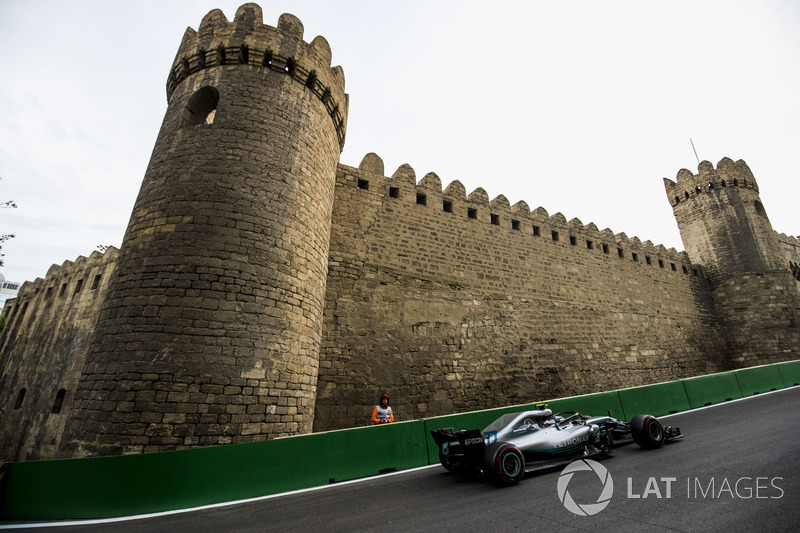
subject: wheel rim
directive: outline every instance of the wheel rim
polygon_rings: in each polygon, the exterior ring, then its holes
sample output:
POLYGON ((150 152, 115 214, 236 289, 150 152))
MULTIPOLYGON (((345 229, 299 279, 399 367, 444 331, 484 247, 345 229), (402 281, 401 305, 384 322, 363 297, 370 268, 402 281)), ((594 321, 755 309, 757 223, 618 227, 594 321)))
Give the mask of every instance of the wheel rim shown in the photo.
POLYGON ((661 441, 663 437, 663 432, 661 426, 655 421, 652 419, 648 425, 648 432, 651 438, 655 441, 661 441))
POLYGON ((508 476, 513 478, 518 475, 521 469, 521 461, 517 454, 513 452, 509 452, 503 456, 501 465, 504 473, 508 476))

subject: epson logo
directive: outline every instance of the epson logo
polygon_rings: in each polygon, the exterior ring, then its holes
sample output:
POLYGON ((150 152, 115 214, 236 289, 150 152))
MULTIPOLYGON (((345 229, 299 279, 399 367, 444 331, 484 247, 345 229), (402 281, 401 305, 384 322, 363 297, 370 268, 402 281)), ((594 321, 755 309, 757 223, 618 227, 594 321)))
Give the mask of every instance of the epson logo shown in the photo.
POLYGON ((465 439, 464 443, 465 445, 469 445, 478 444, 483 442, 483 438, 479 437, 474 437, 476 438, 471 438, 465 439))

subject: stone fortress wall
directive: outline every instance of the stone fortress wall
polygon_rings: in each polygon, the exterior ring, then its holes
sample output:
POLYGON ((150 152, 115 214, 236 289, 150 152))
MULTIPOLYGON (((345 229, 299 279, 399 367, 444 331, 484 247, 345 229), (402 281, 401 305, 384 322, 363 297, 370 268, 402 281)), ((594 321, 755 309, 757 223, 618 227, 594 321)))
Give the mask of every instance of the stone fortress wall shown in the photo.
MULTIPOLYGON (((719 371, 732 367, 702 267, 692 264, 684 253, 563 218, 520 202, 511 207, 502 195, 491 201, 481 188, 468 195, 458 180, 443 189, 435 173, 417 182, 413 169, 405 165, 386 178, 381 159, 370 153, 358 168, 338 165, 314 426, 315 431, 363 425, 377 390, 390 390, 400 419, 411 419, 459 411, 654 382, 719 371)), ((18 297, 7 302, 2 315, 7 326, 2 332, 3 374, 0 387, 7 399, 0 412, 3 421, 2 456, 35 459, 54 457, 85 357, 88 342, 119 253, 115 248, 52 267, 45 278, 24 284, 18 297)), ((246 382, 213 388, 221 404, 230 404, 248 387, 246 382)), ((798 239, 779 234, 788 262, 797 261, 798 239)), ((188 387, 184 402, 175 401, 175 411, 197 408, 190 400, 209 393, 188 387)))
POLYGON ((780 233, 778 237, 779 242, 789 262, 792 273, 797 282, 800 283, 800 238, 780 233))
POLYGON ((786 251, 772 227, 759 194, 759 188, 755 178, 745 163, 724 158, 715 168, 708 162, 700 162, 697 175, 682 169, 677 176, 677 182, 665 179, 665 187, 689 255, 694 262, 703 264, 721 328, 725 333, 731 348, 730 360, 737 365, 746 366, 754 363, 771 363, 797 357, 800 349, 800 294, 786 251))
POLYGON ((283 14, 275 27, 263 24, 260 6, 245 4, 231 23, 219 9, 206 14, 197 30, 186 30, 167 82, 167 110, 119 254, 118 265, 87 353, 87 361, 76 392, 60 451, 65 456, 129 453, 163 450, 186 445, 207 445, 304 433, 312 430, 331 218, 337 164, 344 140, 347 106, 342 67, 331 65, 331 48, 322 36, 305 43, 302 24, 294 15, 283 14))
POLYGON ((111 247, 103 253, 96 251, 88 256, 50 267, 45 278, 23 284, 16 298, 7 300, 1 315, 5 324, 0 336, 2 373, 0 383, 3 399, 0 405, 0 458, 45 459, 55 457, 74 394, 84 365, 89 339, 93 333, 100 308, 107 292, 108 283, 115 268, 118 250, 111 247))
POLYGON ((262 25, 259 6, 245 3, 231 23, 216 9, 185 35, 167 82, 169 107, 121 248, 52 267, 45 279, 26 284, 3 311, 0 393, 0 459, 33 459, 164 451, 364 425, 377 395, 389 391, 399 421, 656 382, 800 357, 800 293, 791 271, 798 263, 798 241, 772 231, 752 175, 744 162, 701 163, 696 175, 684 169, 665 183, 688 252, 681 252, 555 214, 476 189, 468 194, 458 180, 445 187, 433 172, 419 180, 408 164, 386 177, 382 159, 369 153, 357 168, 336 162, 344 139, 347 106, 342 69, 330 66, 330 48, 321 36, 305 44, 300 20, 283 14, 276 28, 262 25))
POLYGON ((519 202, 512 207, 502 195, 490 201, 483 188, 468 194, 457 180, 444 189, 436 174, 429 174, 417 182, 413 169, 404 164, 390 177, 385 177, 381 160, 371 153, 357 169, 339 165, 334 212, 315 425, 316 430, 351 426, 364 421, 364 413, 382 387, 392 392, 394 409, 407 419, 667 380, 727 369, 727 352, 701 268, 689 262, 687 255, 574 220, 519 202))

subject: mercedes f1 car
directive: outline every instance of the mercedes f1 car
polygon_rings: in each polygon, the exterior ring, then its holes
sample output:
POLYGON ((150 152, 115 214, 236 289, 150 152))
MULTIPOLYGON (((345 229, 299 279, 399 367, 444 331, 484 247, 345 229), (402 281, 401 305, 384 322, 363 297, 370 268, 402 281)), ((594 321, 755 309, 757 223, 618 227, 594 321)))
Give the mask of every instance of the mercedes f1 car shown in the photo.
POLYGON ((627 422, 609 416, 589 417, 574 411, 562 412, 554 415, 546 404, 536 405, 536 410, 506 414, 500 417, 482 431, 476 429, 455 431, 452 427, 430 431, 439 449, 439 459, 444 468, 455 473, 470 475, 483 479, 491 479, 501 485, 515 485, 528 473, 567 464, 579 458, 607 456, 615 445, 632 441, 646 449, 660 448, 664 443, 683 437, 678 427, 664 426, 652 415, 639 415, 627 422))

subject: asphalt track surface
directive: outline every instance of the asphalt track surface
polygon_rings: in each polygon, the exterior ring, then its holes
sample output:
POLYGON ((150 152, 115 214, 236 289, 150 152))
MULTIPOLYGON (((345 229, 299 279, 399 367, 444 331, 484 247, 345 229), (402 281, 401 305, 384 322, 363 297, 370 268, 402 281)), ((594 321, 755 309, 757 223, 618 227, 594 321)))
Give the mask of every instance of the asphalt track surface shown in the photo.
MULTIPOLYGON (((119 522, 36 527, 37 531, 79 532, 286 531, 298 532, 357 531, 405 532, 430 531, 484 532, 489 531, 678 531, 771 532, 800 530, 800 387, 780 391, 668 417, 663 423, 680 426, 686 438, 657 450, 645 451, 634 444, 618 447, 612 456, 601 461, 613 480, 613 495, 605 508, 592 516, 576 516, 560 502, 557 487, 562 468, 530 476, 515 487, 504 488, 460 478, 437 466, 228 506, 119 522)), ((565 486, 573 501, 579 504, 596 503, 602 492, 602 481, 593 471, 578 472, 565 486)))

